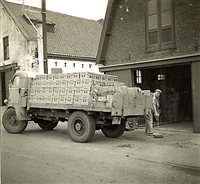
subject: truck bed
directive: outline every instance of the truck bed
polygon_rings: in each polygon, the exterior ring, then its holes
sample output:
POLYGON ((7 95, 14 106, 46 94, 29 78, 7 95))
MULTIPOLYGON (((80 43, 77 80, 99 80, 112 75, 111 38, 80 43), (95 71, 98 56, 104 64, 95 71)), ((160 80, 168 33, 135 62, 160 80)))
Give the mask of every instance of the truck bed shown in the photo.
POLYGON ((110 107, 90 107, 78 105, 75 105, 71 106, 73 105, 59 104, 46 104, 34 103, 35 104, 30 104, 29 108, 34 108, 49 109, 65 110, 68 110, 72 109, 79 110, 89 111, 104 112, 111 112, 112 110, 112 108, 110 107))
POLYGON ((59 74, 39 75, 31 79, 28 89, 28 109, 32 108, 51 109, 69 110, 72 109, 88 111, 106 112, 110 112, 112 116, 122 116, 143 115, 146 108, 150 108, 151 102, 150 96, 142 94, 141 89, 137 87, 128 87, 123 83, 117 81, 117 77, 108 75, 96 74, 82 72, 78 73, 64 74, 59 74))

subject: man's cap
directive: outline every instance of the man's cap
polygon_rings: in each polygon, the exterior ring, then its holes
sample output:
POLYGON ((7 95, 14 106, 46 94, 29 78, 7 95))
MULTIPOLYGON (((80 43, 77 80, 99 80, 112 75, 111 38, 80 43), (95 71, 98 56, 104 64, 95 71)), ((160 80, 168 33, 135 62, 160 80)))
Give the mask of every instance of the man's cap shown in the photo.
POLYGON ((162 91, 160 89, 156 89, 155 92, 159 92, 161 95, 162 91))

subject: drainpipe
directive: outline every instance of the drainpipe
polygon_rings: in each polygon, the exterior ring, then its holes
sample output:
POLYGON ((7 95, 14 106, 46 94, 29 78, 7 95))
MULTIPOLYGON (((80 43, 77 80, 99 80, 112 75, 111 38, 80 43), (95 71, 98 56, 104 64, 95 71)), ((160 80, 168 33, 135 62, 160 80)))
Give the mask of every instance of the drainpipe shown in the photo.
POLYGON ((48 71, 48 65, 47 50, 47 33, 46 18, 46 0, 41 0, 42 2, 42 22, 43 32, 42 30, 43 36, 43 52, 44 58, 43 56, 44 62, 44 73, 46 73, 47 75, 48 71))
POLYGON ((38 23, 37 26, 37 36, 38 52, 39 68, 39 73, 44 73, 44 61, 43 63, 44 58, 43 49, 43 38, 41 36, 43 33, 42 34, 43 30, 42 32, 43 28, 42 23, 38 23))

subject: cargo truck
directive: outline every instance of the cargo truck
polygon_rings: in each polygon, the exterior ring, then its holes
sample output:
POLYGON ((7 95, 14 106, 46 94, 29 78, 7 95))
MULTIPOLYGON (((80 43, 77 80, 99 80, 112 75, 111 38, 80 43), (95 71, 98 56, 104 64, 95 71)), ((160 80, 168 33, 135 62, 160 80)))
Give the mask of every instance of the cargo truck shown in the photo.
POLYGON ((93 137, 95 133, 95 130, 101 130, 105 137, 116 138, 122 135, 125 130, 127 122, 133 122, 135 118, 142 116, 146 113, 150 113, 152 102, 152 97, 148 93, 143 94, 141 89, 137 87, 128 87, 123 83, 118 81, 117 76, 84 72, 67 73, 57 74, 41 74, 24 71, 19 71, 15 73, 9 85, 9 98, 5 100, 7 107, 2 118, 2 122, 4 127, 7 132, 17 134, 21 133, 26 129, 28 122, 32 122, 36 123, 44 130, 53 130, 60 122, 67 122, 67 126, 69 134, 73 141, 82 143, 90 141, 93 137))

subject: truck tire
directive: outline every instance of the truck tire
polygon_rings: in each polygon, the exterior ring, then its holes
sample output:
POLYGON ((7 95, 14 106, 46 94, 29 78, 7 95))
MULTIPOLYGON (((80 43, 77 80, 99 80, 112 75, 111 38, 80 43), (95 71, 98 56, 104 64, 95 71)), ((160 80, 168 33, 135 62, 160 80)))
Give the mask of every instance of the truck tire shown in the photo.
POLYGON ((102 126, 101 130, 103 134, 107 137, 112 138, 117 138, 119 137, 124 133, 125 129, 125 122, 123 122, 125 121, 121 122, 121 124, 117 125, 111 125, 113 124, 106 126, 102 126))
POLYGON ((89 116, 84 112, 80 111, 75 111, 77 112, 72 113, 70 117, 69 116, 68 125, 68 131, 70 136, 75 142, 84 143, 89 141, 93 138, 95 131, 96 125, 94 121, 93 117, 89 116))
POLYGON ((8 108, 4 113, 2 118, 2 122, 3 126, 7 132, 15 134, 18 134, 22 132, 26 129, 28 122, 29 121, 26 121, 16 120, 16 113, 14 108, 8 108))
POLYGON ((42 129, 47 131, 52 130, 58 125, 58 121, 54 122, 41 120, 38 121, 37 119, 37 122, 40 128, 42 128, 42 129))

